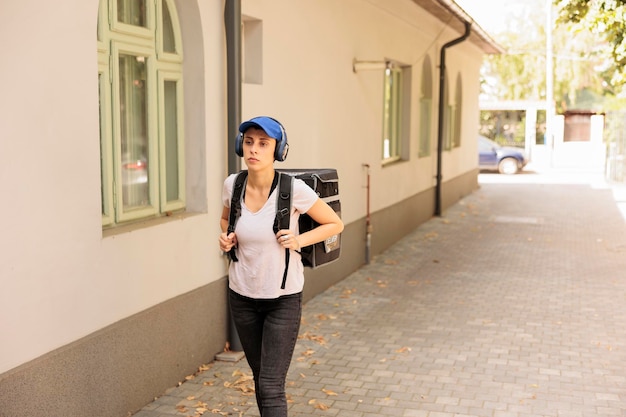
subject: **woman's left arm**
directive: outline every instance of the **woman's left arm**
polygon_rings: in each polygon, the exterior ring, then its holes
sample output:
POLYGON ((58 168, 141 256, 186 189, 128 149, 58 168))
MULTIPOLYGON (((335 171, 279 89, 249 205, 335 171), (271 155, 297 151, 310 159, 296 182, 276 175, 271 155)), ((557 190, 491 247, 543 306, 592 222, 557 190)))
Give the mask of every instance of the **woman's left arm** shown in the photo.
POLYGON ((308 246, 325 240, 326 239, 343 231, 344 225, 342 221, 334 210, 326 203, 319 198, 306 213, 308 215, 320 225, 317 227, 296 237, 300 247, 308 246))

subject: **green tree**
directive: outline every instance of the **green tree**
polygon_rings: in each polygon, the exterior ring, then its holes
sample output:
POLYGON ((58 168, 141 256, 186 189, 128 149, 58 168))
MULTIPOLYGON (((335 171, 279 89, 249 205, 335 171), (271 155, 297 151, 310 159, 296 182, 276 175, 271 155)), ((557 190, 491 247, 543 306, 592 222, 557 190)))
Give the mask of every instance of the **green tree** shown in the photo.
MULTIPOLYGON (((502 17, 507 22, 505 31, 493 35, 496 41, 507 50, 506 54, 487 56, 482 71, 482 98, 501 100, 544 100, 546 96, 546 27, 545 0, 531 0, 524 3, 525 7, 511 10, 508 15, 502 17)), ((557 111, 562 112, 569 109, 584 109, 601 110, 607 95, 615 94, 611 72, 613 67, 607 47, 607 43, 598 33, 588 30, 573 30, 571 24, 563 24, 559 17, 553 26, 547 28, 551 31, 553 42, 553 93, 557 111)))
POLYGON ((609 55, 611 59, 609 64, 600 69, 607 89, 614 93, 618 93, 623 90, 626 82, 626 0, 553 0, 558 9, 558 15, 557 24, 563 25, 578 33, 590 31, 603 39, 606 43, 606 49, 602 52, 609 55))
POLYGON ((500 55, 492 55, 486 56, 481 72, 481 78, 483 98, 498 100, 538 100, 545 99, 545 32, 544 27, 545 17, 540 6, 541 0, 532 0, 526 3, 526 7, 513 9, 507 15, 500 17, 506 21, 506 29, 499 33, 494 34, 494 39, 506 49, 507 53, 500 55))

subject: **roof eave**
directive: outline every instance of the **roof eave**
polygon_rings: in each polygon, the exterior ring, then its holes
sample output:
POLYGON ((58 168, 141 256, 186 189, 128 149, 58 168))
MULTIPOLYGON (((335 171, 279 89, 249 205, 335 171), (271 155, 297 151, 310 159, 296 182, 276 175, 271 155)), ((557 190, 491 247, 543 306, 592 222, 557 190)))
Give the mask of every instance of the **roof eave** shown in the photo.
POLYGON ((479 26, 477 22, 459 6, 453 0, 412 0, 419 6, 448 26, 460 33, 464 33, 465 29, 465 22, 471 23, 471 33, 468 40, 480 48, 485 54, 501 54, 505 53, 505 49, 497 43, 488 35, 486 31, 479 26))

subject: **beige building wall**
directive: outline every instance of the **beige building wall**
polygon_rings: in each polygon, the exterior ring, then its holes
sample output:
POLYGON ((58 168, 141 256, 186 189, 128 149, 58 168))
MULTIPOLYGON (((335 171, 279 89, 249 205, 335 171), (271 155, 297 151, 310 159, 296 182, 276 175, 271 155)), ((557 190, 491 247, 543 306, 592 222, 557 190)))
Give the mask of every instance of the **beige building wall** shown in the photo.
MULTIPOLYGON (((3 197, 0 212, 0 416, 127 416, 219 353, 229 336, 225 298, 227 266, 217 247, 222 183, 227 173, 226 84, 224 1, 176 0, 184 43, 187 213, 103 232, 101 224, 99 126, 96 37, 98 0, 70 0, 61 3, 26 0, 0 5, 0 46, 4 57, 0 72, 0 193, 3 197)), ((433 215, 436 166, 437 109, 439 48, 459 35, 409 0, 242 0, 248 35, 244 57, 248 80, 243 86, 243 118, 264 114, 278 118, 286 127, 292 150, 281 168, 331 167, 338 169, 345 232, 341 260, 323 269, 307 272, 306 298, 310 298, 364 263, 367 163, 371 173, 372 256, 433 215), (376 61, 394 60, 411 67, 410 107, 405 160, 385 166, 381 163, 383 70, 353 72, 353 60, 376 61), (431 157, 418 158, 420 82, 424 56, 433 62, 431 157)), ((478 110, 478 79, 483 51, 468 41, 448 49, 447 71, 453 90, 460 73, 463 87, 461 146, 443 154, 444 208, 476 188, 476 133, 478 110)))
MULTIPOLYGON (((411 2, 402 0, 350 0, 338 1, 243 0, 244 13, 248 19, 263 21, 263 84, 244 84, 244 117, 265 114, 276 115, 286 126, 291 145, 289 157, 282 165, 286 167, 309 167, 319 163, 339 169, 343 201, 342 212, 349 222, 365 216, 366 204, 365 190, 366 172, 362 165, 368 163, 371 167, 373 197, 371 211, 382 210, 435 185, 436 164, 437 84, 433 86, 433 105, 431 131, 433 152, 430 158, 418 158, 420 85, 423 59, 428 54, 432 63, 433 82, 437 83, 440 46, 461 35, 445 28, 442 23, 411 2), (411 67, 410 129, 406 161, 385 166, 381 165, 383 69, 353 72, 354 59, 362 61, 379 61, 392 60, 411 67)), ((444 154, 444 182, 473 169, 477 166, 475 135, 478 113, 479 69, 482 62, 482 51, 467 41, 448 50, 448 77, 453 88, 449 93, 453 101, 455 83, 459 72, 463 80, 462 146, 444 154)))
MULTIPOLYGON (((12 57, 2 65, 2 152, 2 192, 12 203, 3 205, 2 261, 0 267, 3 289, 0 296, 0 334, 9 335, 0 345, 0 371, 5 371, 111 324, 179 295, 186 293, 224 276, 225 265, 215 244, 221 207, 215 202, 225 170, 224 141, 213 139, 225 137, 223 86, 224 69, 221 60, 207 59, 199 73, 205 77, 205 84, 213 87, 195 99, 203 100, 204 113, 195 117, 204 121, 204 127, 195 126, 189 130, 198 137, 191 140, 207 149, 206 138, 212 138, 210 152, 204 152, 204 161, 195 163, 196 174, 204 177, 200 181, 190 176, 190 183, 203 184, 207 190, 191 197, 201 209, 168 221, 139 224, 113 233, 103 233, 100 216, 100 163, 96 45, 97 1, 69 1, 63 5, 26 1, 11 3, 10 12, 1 14, 2 48, 12 57)), ((224 48, 220 2, 209 2, 200 9, 206 19, 194 52, 202 56, 221 56, 224 48)))

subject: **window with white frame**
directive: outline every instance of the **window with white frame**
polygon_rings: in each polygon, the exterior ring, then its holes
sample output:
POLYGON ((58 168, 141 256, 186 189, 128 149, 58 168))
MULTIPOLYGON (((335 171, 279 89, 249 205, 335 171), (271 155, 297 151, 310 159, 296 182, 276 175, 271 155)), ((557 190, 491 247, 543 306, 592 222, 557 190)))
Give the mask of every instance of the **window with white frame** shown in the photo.
POLYGON ((98 73, 100 108, 100 124, 102 225, 108 227, 134 220, 152 218, 185 208, 185 199, 182 64, 183 60, 179 22, 173 0, 100 0, 98 25, 98 73))
POLYGON ((385 70, 384 89, 383 118, 383 163, 393 162, 405 158, 408 145, 405 134, 409 132, 407 124, 408 120, 410 91, 410 67, 403 67, 396 63, 392 62, 388 62, 385 70))

